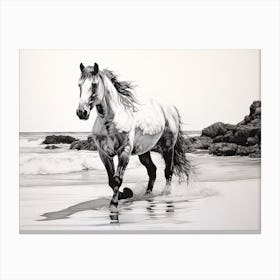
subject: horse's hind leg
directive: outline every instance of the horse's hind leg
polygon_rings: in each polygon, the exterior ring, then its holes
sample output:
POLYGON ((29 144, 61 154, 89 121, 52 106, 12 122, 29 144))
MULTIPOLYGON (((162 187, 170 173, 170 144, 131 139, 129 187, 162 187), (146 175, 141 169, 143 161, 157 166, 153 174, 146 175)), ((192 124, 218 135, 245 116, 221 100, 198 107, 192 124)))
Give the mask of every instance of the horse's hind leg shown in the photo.
POLYGON ((165 149, 163 152, 163 156, 165 163, 165 170, 164 170, 166 181, 166 185, 170 185, 172 180, 173 173, 174 167, 173 159, 174 155, 174 148, 172 147, 168 148, 170 149, 165 149))
POLYGON ((149 179, 148 186, 146 192, 148 194, 152 192, 154 184, 156 177, 156 171, 157 169, 152 160, 150 154, 150 152, 147 152, 139 156, 140 161, 146 168, 148 173, 149 179))
POLYGON ((162 151, 162 155, 164 159, 165 163, 165 168, 164 172, 166 180, 166 187, 164 191, 166 193, 170 193, 171 183, 174 170, 174 148, 176 140, 175 134, 168 128, 166 128, 159 142, 162 151))

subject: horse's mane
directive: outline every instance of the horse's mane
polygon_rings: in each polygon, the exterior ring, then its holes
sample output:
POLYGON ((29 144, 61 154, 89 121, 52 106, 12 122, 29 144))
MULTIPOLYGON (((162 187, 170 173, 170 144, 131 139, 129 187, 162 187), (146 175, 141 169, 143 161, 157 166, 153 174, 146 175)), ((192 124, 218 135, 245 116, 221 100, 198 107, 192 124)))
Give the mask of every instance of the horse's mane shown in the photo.
POLYGON ((128 109, 132 109, 133 111, 137 111, 136 104, 138 103, 132 91, 133 91, 134 87, 131 82, 127 81, 120 81, 117 76, 114 72, 108 69, 104 69, 103 72, 106 76, 112 83, 116 89, 117 90, 120 102, 124 105, 124 107, 128 109))

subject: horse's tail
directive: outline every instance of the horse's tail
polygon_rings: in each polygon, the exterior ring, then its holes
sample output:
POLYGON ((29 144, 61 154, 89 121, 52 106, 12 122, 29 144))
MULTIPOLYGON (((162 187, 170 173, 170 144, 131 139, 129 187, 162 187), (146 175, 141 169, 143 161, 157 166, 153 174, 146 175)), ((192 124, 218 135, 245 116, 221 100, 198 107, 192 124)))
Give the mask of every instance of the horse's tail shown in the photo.
POLYGON ((181 126, 182 124, 180 115, 177 109, 178 108, 176 108, 179 120, 179 126, 178 135, 175 143, 174 150, 173 162, 174 166, 174 174, 178 176, 181 182, 185 180, 188 181, 191 168, 191 165, 185 154, 185 141, 182 130, 181 126))

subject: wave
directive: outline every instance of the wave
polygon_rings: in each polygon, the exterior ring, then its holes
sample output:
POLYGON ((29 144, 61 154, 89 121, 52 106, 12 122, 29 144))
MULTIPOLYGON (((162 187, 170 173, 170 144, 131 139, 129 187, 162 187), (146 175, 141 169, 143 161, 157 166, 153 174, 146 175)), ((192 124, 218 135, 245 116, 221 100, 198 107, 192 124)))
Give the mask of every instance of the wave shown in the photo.
POLYGON ((35 139, 31 139, 24 138, 20 139, 20 147, 36 147, 40 145, 42 144, 40 143, 42 143, 44 139, 43 138, 37 139, 39 138, 35 139))
MULTIPOLYGON (((45 174, 61 174, 65 173, 78 172, 88 170, 104 170, 105 168, 99 157, 98 152, 82 151, 66 151, 67 152, 44 153, 32 153, 22 154, 20 157, 20 174, 28 175, 45 174)), ((137 158, 133 157, 130 162, 128 168, 137 168, 140 164, 137 158)))

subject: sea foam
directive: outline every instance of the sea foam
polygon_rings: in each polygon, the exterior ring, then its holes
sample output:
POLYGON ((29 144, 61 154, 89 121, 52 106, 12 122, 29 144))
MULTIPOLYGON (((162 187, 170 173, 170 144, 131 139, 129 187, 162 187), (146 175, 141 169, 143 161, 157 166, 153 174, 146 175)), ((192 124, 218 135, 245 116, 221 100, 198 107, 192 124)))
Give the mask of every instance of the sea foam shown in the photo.
MULTIPOLYGON (((65 173, 78 172, 88 170, 106 170, 97 152, 68 150, 68 151, 59 152, 41 153, 31 153, 21 154, 20 159, 20 174, 34 174, 58 174, 65 173)), ((130 161, 128 168, 135 168, 140 165, 138 158, 134 157, 130 161)))

